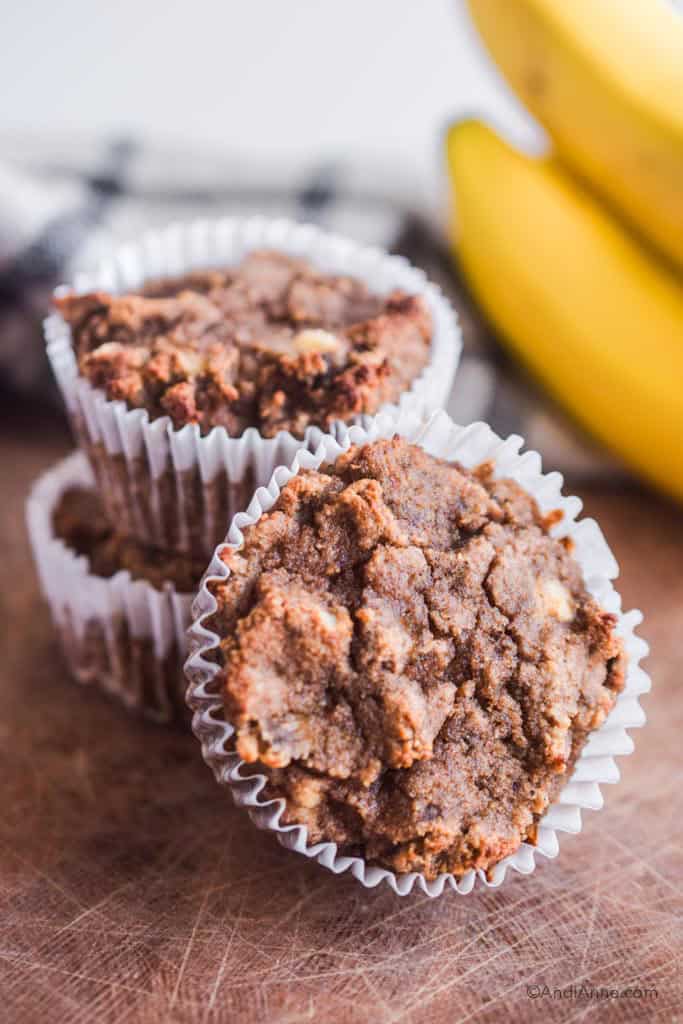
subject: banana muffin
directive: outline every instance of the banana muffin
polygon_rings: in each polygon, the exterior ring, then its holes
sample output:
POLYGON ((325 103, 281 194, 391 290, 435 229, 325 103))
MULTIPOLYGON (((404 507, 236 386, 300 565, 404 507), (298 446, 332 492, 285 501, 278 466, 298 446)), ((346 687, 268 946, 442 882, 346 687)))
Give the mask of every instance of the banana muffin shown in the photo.
POLYGON ((344 851, 399 872, 419 871, 430 879, 446 871, 460 877, 471 868, 487 871, 525 842, 534 843, 539 822, 568 779, 590 732, 603 724, 624 684, 626 656, 614 629, 616 620, 589 595, 569 542, 550 535, 559 513, 543 517, 534 499, 513 480, 495 478, 490 464, 472 470, 434 457, 399 437, 352 448, 328 468, 300 473, 287 483, 274 507, 244 532, 243 546, 222 551, 230 576, 210 583, 218 608, 207 624, 220 636, 218 681, 239 756, 267 775, 267 796, 285 800, 282 822, 307 826, 309 842, 334 841, 344 851))
POLYGON ((424 298, 398 290, 386 296, 375 295, 358 279, 321 273, 304 261, 276 251, 252 252, 235 268, 193 272, 178 278, 149 283, 141 292, 116 296, 105 292, 63 296, 56 304, 70 326, 80 374, 112 400, 123 400, 131 408, 146 409, 152 419, 168 415, 176 428, 197 423, 203 435, 216 426, 224 426, 230 436, 238 436, 249 426, 269 438, 284 429, 300 437, 311 424, 326 429, 334 420, 347 420, 361 413, 373 413, 409 388, 428 362, 433 325, 424 298))
POLYGON ((191 593, 196 589, 206 566, 202 560, 146 545, 129 538, 117 535, 107 519, 101 502, 94 490, 74 485, 63 492, 53 512, 53 534, 79 555, 87 557, 91 573, 107 579, 122 570, 127 570, 133 579, 146 581, 156 589, 161 589, 165 583, 171 582, 180 593, 191 593))
MULTIPOLYGON (((52 580, 46 591, 61 644, 73 676, 82 683, 94 686, 124 703, 128 708, 160 722, 188 723, 183 665, 186 654, 185 633, 189 620, 191 596, 197 587, 206 565, 187 556, 151 547, 117 535, 108 522, 98 495, 92 488, 75 483, 63 490, 51 512, 51 541, 60 541, 70 552, 88 559, 87 573, 75 571, 75 564, 68 563, 61 589, 52 580), (121 569, 130 572, 131 582, 111 580, 121 569), (142 580, 152 589, 139 591, 142 580)), ((37 559, 46 553, 39 547, 36 551, 37 559)), ((53 571, 64 572, 63 562, 53 571)))

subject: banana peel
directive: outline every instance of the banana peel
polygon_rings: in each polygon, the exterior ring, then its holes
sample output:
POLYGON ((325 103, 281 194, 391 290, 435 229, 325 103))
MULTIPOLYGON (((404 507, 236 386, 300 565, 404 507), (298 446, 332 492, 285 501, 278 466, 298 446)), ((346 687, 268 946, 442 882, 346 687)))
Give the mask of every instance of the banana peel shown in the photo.
POLYGON ((447 135, 447 160, 454 202, 451 235, 454 253, 477 300, 506 343, 569 413, 634 469, 664 491, 683 501, 683 288, 668 268, 651 259, 625 228, 551 158, 539 159, 517 152, 480 121, 470 120, 453 125, 447 135))
POLYGON ((551 137, 556 151, 574 174, 585 179, 616 210, 673 261, 683 268, 683 18, 664 0, 467 0, 472 19, 501 71, 529 111, 539 120, 551 137))

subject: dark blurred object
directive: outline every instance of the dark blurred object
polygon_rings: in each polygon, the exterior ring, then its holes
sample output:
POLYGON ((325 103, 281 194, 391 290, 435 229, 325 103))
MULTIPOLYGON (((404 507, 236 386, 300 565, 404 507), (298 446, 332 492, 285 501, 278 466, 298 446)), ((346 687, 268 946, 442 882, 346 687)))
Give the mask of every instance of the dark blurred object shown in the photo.
POLYGON ((128 142, 113 143, 104 155, 102 167, 98 174, 82 174, 77 193, 57 181, 51 188, 49 182, 36 179, 29 173, 0 166, 0 380, 3 390, 53 399, 55 395, 44 356, 40 326, 49 304, 51 292, 63 279, 65 270, 103 219, 108 203, 123 192, 122 177, 127 159, 133 149, 128 142))
POLYGON ((519 433, 555 467, 584 476, 619 473, 606 456, 586 444, 524 379, 495 342, 455 274, 438 223, 413 203, 411 182, 401 181, 381 167, 340 162, 308 167, 256 166, 224 156, 163 150, 122 139, 103 145, 72 144, 59 153, 40 143, 15 140, 2 148, 7 160, 0 167, 0 389, 60 408, 44 353, 41 326, 55 285, 69 280, 75 271, 92 265, 107 246, 168 222, 205 216, 262 214, 316 222, 331 231, 403 254, 443 288, 457 308, 463 328, 465 349, 448 410, 462 424, 483 418, 500 434, 519 433))

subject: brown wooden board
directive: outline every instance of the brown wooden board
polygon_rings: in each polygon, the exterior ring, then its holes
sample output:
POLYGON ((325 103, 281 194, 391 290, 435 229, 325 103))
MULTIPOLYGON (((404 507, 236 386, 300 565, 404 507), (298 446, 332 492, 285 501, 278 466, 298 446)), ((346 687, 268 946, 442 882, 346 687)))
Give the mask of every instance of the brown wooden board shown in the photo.
POLYGON ((681 753, 683 726, 683 513, 644 492, 592 490, 585 495, 587 511, 598 518, 622 565, 621 589, 627 606, 641 606, 652 654, 645 665, 653 677, 653 693, 642 700, 650 722, 635 737, 636 753, 621 761, 622 781, 603 788, 607 808, 585 814, 582 835, 561 838, 561 855, 528 878, 510 877, 501 890, 432 900, 363 889, 350 877, 338 878, 279 847, 272 837, 259 833, 214 784, 193 737, 135 721, 107 700, 72 683, 63 668, 30 561, 22 508, 31 479, 69 448, 65 434, 25 418, 2 424, 0 528, 1 602, 0 831, 0 1020, 11 1022, 253 1022, 260 1021, 381 1022, 672 1021, 683 1018, 682 948, 683 944, 683 778, 681 753), (535 995, 528 985, 565 989, 583 984, 621 989, 638 985, 657 991, 657 997, 603 1000, 535 995))

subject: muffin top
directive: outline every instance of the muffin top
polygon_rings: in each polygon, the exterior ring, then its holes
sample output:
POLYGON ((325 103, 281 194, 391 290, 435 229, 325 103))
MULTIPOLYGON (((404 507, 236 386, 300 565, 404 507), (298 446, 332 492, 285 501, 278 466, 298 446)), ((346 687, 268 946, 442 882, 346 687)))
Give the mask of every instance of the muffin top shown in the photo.
POLYGON ((151 282, 139 293, 120 295, 99 292, 83 295, 68 295, 57 300, 58 309, 70 326, 80 373, 113 400, 124 400, 130 408, 146 408, 151 418, 169 415, 176 429, 195 422, 203 434, 220 425, 237 437, 250 425, 269 437, 284 429, 300 437, 310 424, 325 428, 334 420, 347 420, 360 413, 373 413, 408 389, 428 361, 433 323, 423 298, 397 290, 386 296, 373 295, 362 282, 352 277, 321 274, 304 261, 279 252, 261 251, 250 254, 235 268, 191 273, 177 278, 151 282))
POLYGON ((145 580, 156 589, 162 589, 164 582, 171 582, 180 593, 190 593, 196 590, 206 566, 204 561, 157 549, 130 539, 117 536, 109 524, 99 498, 93 489, 75 486, 64 491, 53 512, 52 519, 53 533, 69 548, 89 560, 90 573, 107 579, 122 570, 127 570, 134 579, 145 580))
POLYGON ((494 480, 491 464, 470 471, 396 438, 352 448, 325 471, 300 473, 287 484, 272 509, 244 531, 244 546, 222 554, 231 575, 210 585, 219 606, 208 624, 220 637, 219 676, 227 718, 235 728, 236 750, 246 762, 259 762, 268 779, 267 795, 285 799, 284 822, 306 824, 311 842, 328 840, 398 872, 421 871, 430 879, 447 870, 459 877, 471 868, 489 869, 525 841, 535 842, 537 823, 567 780, 589 732, 603 723, 624 683, 625 654, 614 631, 615 617, 603 611, 588 593, 569 542, 551 537, 549 529, 560 513, 543 518, 533 498, 511 479, 494 480))

